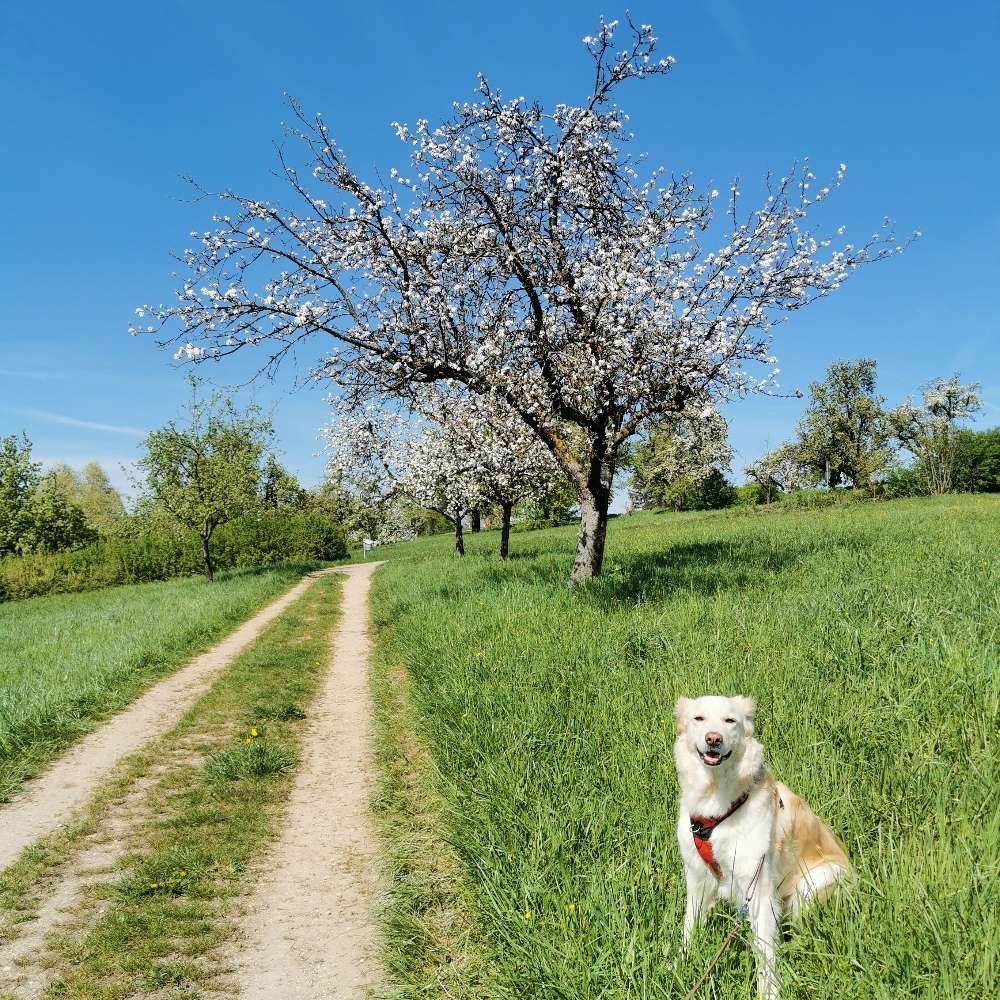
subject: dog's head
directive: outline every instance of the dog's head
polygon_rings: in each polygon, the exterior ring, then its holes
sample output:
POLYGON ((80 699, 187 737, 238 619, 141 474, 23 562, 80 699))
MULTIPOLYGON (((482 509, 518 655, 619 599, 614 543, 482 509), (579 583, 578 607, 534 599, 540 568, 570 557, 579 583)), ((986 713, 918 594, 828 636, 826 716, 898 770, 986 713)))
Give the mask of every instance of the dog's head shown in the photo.
POLYGON ((744 697, 704 696, 693 699, 682 697, 677 700, 675 714, 677 722, 678 746, 695 753, 703 765, 709 768, 725 767, 728 763, 737 764, 742 758, 747 745, 753 738, 753 718, 755 707, 752 699, 744 697))

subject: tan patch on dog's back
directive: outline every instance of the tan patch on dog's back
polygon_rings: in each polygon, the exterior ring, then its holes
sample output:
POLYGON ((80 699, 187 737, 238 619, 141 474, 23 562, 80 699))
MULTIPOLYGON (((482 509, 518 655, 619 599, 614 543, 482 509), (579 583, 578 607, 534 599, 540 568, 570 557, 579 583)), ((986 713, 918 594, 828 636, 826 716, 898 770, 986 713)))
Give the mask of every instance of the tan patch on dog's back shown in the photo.
POLYGON ((823 864, 833 864, 841 867, 846 875, 852 873, 852 867, 845 850, 832 832, 812 810, 805 801, 780 782, 774 781, 774 790, 777 800, 775 846, 783 862, 780 884, 780 893, 786 902, 794 894, 797 883, 803 875, 823 864))

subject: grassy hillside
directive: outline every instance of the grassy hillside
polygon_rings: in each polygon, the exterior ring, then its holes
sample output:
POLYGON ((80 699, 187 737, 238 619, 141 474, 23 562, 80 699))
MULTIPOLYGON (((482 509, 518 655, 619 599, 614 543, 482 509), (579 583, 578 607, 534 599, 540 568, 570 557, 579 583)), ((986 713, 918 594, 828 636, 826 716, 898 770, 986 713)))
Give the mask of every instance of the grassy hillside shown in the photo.
MULTIPOLYGON (((995 795, 1000 713, 1000 501, 985 497, 953 497, 807 512, 644 515, 620 519, 612 526, 606 575, 582 593, 565 589, 574 532, 566 529, 515 536, 510 564, 495 559, 492 533, 474 538, 464 561, 450 557, 446 538, 380 550, 389 562, 374 579, 379 661, 380 749, 386 776, 380 798, 394 871, 393 901, 388 913, 390 961, 407 997, 500 998, 683 998, 733 919, 718 911, 687 958, 679 956, 684 890, 675 840, 677 787, 671 756, 673 703, 678 694, 745 693, 758 699, 758 728, 774 772, 808 800, 842 837, 860 872, 856 888, 811 914, 781 949, 784 997, 948 998, 989 996, 1000 976, 1000 818, 995 795)), ((751 955, 740 944, 729 951, 699 996, 751 996, 751 955)))
POLYGON ((0 605, 0 800, 7 798, 17 785, 105 717, 122 708, 150 683, 222 637, 254 611, 298 580, 306 568, 287 565, 260 571, 233 571, 220 575, 212 586, 197 578, 129 586, 81 594, 51 596, 0 605))

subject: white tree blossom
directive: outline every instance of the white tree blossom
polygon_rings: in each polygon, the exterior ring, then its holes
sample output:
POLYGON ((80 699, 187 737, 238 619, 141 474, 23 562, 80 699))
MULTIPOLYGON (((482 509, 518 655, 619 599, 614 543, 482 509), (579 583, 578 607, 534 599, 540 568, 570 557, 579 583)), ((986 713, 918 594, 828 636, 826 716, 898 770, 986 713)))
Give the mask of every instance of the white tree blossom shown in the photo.
POLYGON ((655 58, 656 38, 650 25, 630 25, 626 43, 616 48, 617 21, 604 22, 584 41, 593 64, 593 89, 583 102, 545 108, 522 97, 506 98, 481 76, 476 100, 454 104, 452 116, 435 127, 425 119, 393 127, 409 153, 409 167, 369 181, 354 171, 321 115, 309 120, 296 104, 293 134, 304 143, 311 169, 301 173, 279 152, 281 167, 299 206, 294 208, 231 191, 222 192, 223 209, 183 258, 188 270, 173 305, 142 309, 135 332, 158 329, 171 320, 179 357, 202 363, 254 345, 267 345, 267 364, 275 365, 306 337, 326 336, 331 352, 318 374, 333 379, 356 400, 378 393, 407 395, 416 384, 449 380, 507 403, 544 443, 577 490, 582 518, 571 581, 580 583, 601 570, 612 482, 621 448, 651 416, 679 411, 694 397, 727 400, 767 388, 775 374, 770 339, 780 317, 836 290, 860 265, 899 251, 887 219, 878 234, 858 244, 820 235, 804 220, 844 179, 843 163, 828 184, 820 184, 807 162, 769 181, 760 207, 746 211, 737 182, 724 200, 698 190, 689 175, 650 170, 630 150, 629 118, 613 100, 623 83, 666 74, 674 60, 655 58), (582 454, 568 443, 567 428, 578 430, 585 444, 582 454), (726 208, 717 226, 712 221, 718 203, 726 208))
POLYGON ((938 496, 952 490, 957 441, 956 436, 960 424, 982 408, 979 383, 961 384, 958 374, 947 378, 937 378, 923 387, 923 406, 917 406, 909 399, 889 414, 894 434, 902 446, 916 457, 930 493, 938 496))
POLYGON ((703 482, 714 470, 723 473, 730 469, 734 452, 728 442, 728 424, 709 399, 691 400, 681 412, 656 418, 644 429, 642 439, 633 451, 633 490, 637 501, 644 507, 655 496, 654 504, 675 484, 703 482))
POLYGON ((765 502, 770 503, 777 494, 804 487, 810 483, 809 470, 803 465, 795 445, 788 443, 773 450, 747 466, 744 471, 747 477, 759 485, 765 502))

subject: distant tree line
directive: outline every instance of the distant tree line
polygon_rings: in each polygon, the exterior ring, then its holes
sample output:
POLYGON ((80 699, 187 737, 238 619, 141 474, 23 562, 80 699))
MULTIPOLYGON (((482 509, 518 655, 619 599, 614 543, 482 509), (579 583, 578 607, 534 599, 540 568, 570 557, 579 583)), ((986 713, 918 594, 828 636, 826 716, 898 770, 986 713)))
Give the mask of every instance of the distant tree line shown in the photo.
POLYGON ((256 406, 240 411, 229 398, 215 392, 203 398, 199 382, 191 380, 191 399, 183 417, 147 435, 134 482, 138 495, 131 514, 101 467, 92 462, 78 472, 63 464, 44 474, 25 435, 0 437, 0 600, 159 579, 201 571, 211 582, 216 569, 270 564, 283 561, 329 561, 347 556, 345 533, 325 491, 308 492, 279 462, 272 449, 273 427, 256 406))
POLYGON ((810 385, 809 402, 793 438, 746 467, 747 484, 738 488, 725 479, 733 461, 724 419, 712 410, 690 411, 651 423, 631 453, 631 497, 636 506, 682 510, 718 508, 738 504, 769 503, 815 490, 854 491, 859 495, 888 498, 963 492, 1000 491, 1000 428, 976 432, 962 425, 982 409, 978 384, 963 384, 957 376, 936 378, 922 388, 918 403, 911 399, 892 409, 878 390, 876 361, 864 358, 832 363, 823 379, 810 385))

